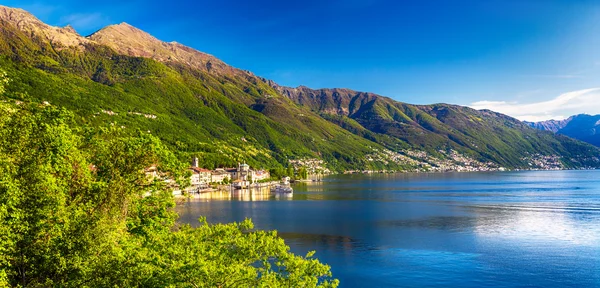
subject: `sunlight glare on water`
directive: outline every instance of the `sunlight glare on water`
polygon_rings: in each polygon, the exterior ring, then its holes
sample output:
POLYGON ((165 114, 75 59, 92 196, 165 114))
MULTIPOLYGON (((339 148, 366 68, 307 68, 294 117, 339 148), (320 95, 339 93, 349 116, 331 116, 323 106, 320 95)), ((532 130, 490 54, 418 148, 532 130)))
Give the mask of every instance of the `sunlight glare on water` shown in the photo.
POLYGON ((281 198, 262 192, 208 194, 180 205, 176 208, 181 217, 179 221, 194 224, 199 216, 206 216, 210 222, 231 222, 251 218, 259 229, 276 229, 296 253, 303 254, 311 250, 317 250, 316 257, 332 266, 333 275, 341 280, 341 287, 426 287, 439 286, 462 287, 600 287, 600 171, 539 171, 534 172, 354 175, 332 176, 319 183, 297 184, 292 198, 281 198))

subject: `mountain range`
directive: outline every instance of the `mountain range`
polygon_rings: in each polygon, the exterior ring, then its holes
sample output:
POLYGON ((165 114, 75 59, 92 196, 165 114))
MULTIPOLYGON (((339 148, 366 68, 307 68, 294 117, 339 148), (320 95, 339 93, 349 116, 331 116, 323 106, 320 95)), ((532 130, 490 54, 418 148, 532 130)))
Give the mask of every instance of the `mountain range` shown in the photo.
POLYGON ((591 144, 600 147, 600 115, 595 115, 579 114, 563 120, 552 120, 537 122, 524 122, 532 127, 538 129, 568 136, 591 144))
POLYGON ((81 36, 71 27, 54 27, 46 24, 24 10, 0 6, 0 67, 7 72, 11 80, 3 97, 17 101, 47 102, 73 111, 82 125, 117 125, 123 129, 154 134, 180 153, 181 157, 197 156, 204 167, 230 166, 242 160, 253 166, 269 168, 311 164, 309 168, 338 171, 357 170, 448 171, 514 169, 599 167, 600 149, 572 138, 533 128, 511 117, 491 111, 446 104, 412 105, 372 93, 354 91, 349 89, 313 89, 302 86, 294 88, 282 86, 247 71, 235 68, 213 56, 175 42, 164 42, 126 23, 106 27, 86 37, 81 36))

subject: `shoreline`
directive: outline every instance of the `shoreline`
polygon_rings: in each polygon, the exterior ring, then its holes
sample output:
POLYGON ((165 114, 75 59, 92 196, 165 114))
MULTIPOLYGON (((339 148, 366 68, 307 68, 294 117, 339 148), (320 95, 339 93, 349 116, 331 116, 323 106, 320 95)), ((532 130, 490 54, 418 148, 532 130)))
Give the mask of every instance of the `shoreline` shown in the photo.
MULTIPOLYGON (((440 171, 371 171, 367 172, 361 171, 345 171, 341 173, 332 173, 321 176, 342 175, 355 175, 360 174, 364 175, 377 174, 406 174, 410 173, 417 174, 433 174, 456 173, 471 173, 494 172, 511 172, 534 171, 573 171, 600 170, 600 166, 596 168, 573 168, 551 169, 540 169, 536 168, 530 169, 512 169, 498 170, 500 169, 492 170, 477 170, 473 171, 469 170, 465 171, 454 170, 440 171)), ((309 181, 303 181, 306 182, 311 182, 309 181)), ((302 180, 298 182, 303 182, 302 180)))
MULTIPOLYGON (((541 172, 564 171, 591 171, 600 170, 600 168, 570 168, 568 169, 524 169, 504 170, 468 171, 401 171, 371 172, 367 173, 363 172, 347 173, 332 173, 324 175, 319 175, 319 179, 310 179, 294 180, 290 181, 291 184, 308 183, 314 183, 323 182, 324 177, 351 175, 380 175, 384 174, 388 175, 395 174, 442 174, 465 173, 493 173, 498 172, 502 173, 509 172, 541 172)), ((190 192, 173 194, 177 203, 179 200, 192 199, 202 200, 202 195, 210 195, 210 193, 234 193, 255 192, 268 189, 270 194, 270 188, 279 184, 278 180, 265 183, 256 183, 246 188, 235 188, 230 185, 219 185, 215 188, 211 188, 203 189, 197 192, 190 192)))

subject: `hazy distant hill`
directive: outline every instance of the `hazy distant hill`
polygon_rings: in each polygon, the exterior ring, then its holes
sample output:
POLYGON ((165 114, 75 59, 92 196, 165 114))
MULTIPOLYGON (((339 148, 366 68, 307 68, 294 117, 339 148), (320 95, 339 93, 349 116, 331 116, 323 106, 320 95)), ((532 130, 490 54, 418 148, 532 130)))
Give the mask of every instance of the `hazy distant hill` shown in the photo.
POLYGON ((534 128, 545 131, 550 131, 554 133, 556 133, 560 130, 564 128, 575 116, 570 117, 570 118, 562 120, 551 120, 536 122, 531 122, 525 121, 523 122, 527 124, 534 128))
POLYGON ((253 166, 264 167, 287 166, 291 159, 322 159, 326 167, 339 171, 350 169, 400 169, 407 170, 437 168, 451 170, 459 166, 472 167, 544 168, 539 159, 558 159, 563 167, 598 166, 599 149, 570 138, 534 129, 513 118, 490 111, 478 111, 465 107, 444 104, 428 105, 411 105, 374 94, 341 89, 288 88, 230 66, 213 56, 173 42, 164 42, 126 23, 109 26, 87 37, 79 36, 72 27, 59 28, 46 25, 25 11, 0 6, 0 64, 12 80, 8 88, 8 97, 18 100, 45 101, 71 109, 81 117, 80 122, 95 125, 115 124, 132 131, 139 130, 155 134, 185 155, 199 155, 203 165, 209 167, 235 164, 239 161, 246 161, 253 166))
POLYGON ((572 116, 564 120, 551 120, 539 122, 525 122, 530 126, 541 130, 545 130, 564 135, 592 144, 596 146, 600 146, 600 115, 593 115, 581 114, 579 115, 572 116))

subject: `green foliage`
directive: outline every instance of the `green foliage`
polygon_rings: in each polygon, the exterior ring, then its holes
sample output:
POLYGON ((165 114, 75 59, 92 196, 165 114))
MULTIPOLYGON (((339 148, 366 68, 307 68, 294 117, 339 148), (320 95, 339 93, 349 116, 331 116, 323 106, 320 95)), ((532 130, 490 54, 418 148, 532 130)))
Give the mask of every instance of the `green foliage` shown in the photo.
POLYGON ((170 209, 175 204, 170 188, 177 184, 181 187, 186 186, 187 173, 185 167, 158 138, 146 133, 128 133, 116 126, 93 128, 79 128, 72 113, 63 108, 27 103, 20 104, 0 103, 0 286, 27 287, 233 287, 241 286, 337 287, 337 280, 330 279, 329 267, 308 256, 302 257, 291 254, 282 239, 274 232, 256 231, 249 220, 242 223, 210 225, 203 220, 198 228, 176 224, 176 214, 170 209), (145 169, 155 165, 160 176, 168 181, 146 176, 145 169))
POLYGON ((303 179, 304 180, 308 178, 308 173, 305 167, 301 167, 298 171, 298 177, 299 179, 303 179))
POLYGON ((286 167, 288 168, 279 167, 270 169, 270 176, 276 180, 280 180, 284 177, 288 176, 289 177, 294 177, 294 168, 291 166, 286 167))
POLYGON ((339 171, 364 166, 364 156, 379 145, 349 132, 323 119, 317 114, 294 104, 255 76, 242 77, 230 75, 217 75, 172 63, 167 65, 150 59, 120 55, 106 47, 93 44, 86 45, 84 50, 72 48, 52 49, 50 43, 40 39, 34 40, 8 23, 3 23, 0 28, 0 65, 6 68, 15 81, 9 88, 8 97, 21 100, 23 95, 31 95, 31 100, 41 102, 46 101, 67 108, 76 113, 78 120, 97 125, 113 122, 131 131, 149 131, 179 153, 181 160, 197 154, 200 159, 200 165, 209 168, 233 166, 242 159, 253 167, 269 167, 286 166, 289 159, 306 158, 322 158, 329 164, 331 169, 339 171), (152 119, 131 112, 157 116, 152 119), (101 110, 114 111, 115 115, 103 114, 101 110))
POLYGON ((10 80, 7 75, 7 73, 3 70, 0 69, 0 95, 1 95, 5 92, 5 88, 8 83, 10 80))
MULTIPOLYGON (((492 162, 508 168, 528 168, 527 155, 560 155, 565 167, 599 167, 598 155, 600 150, 572 139, 534 130, 516 119, 490 111, 478 111, 470 108, 446 104, 424 105, 413 105, 397 102, 391 99, 370 94, 341 89, 335 90, 336 98, 329 95, 333 93, 330 89, 313 90, 304 87, 302 93, 318 95, 309 99, 291 97, 297 102, 321 114, 323 118, 342 127, 352 133, 378 143, 394 151, 405 149, 423 150, 436 157, 443 157, 439 151, 454 150, 483 162, 492 162), (330 115, 331 107, 352 112, 348 116, 330 115)), ((376 162, 372 166, 379 166, 376 162)))
MULTIPOLYGON (((7 23, 0 25, 0 66, 6 69, 13 80, 7 87, 5 95, 11 99, 51 103, 72 110, 79 125, 100 126, 113 123, 131 135, 141 131, 155 135, 183 160, 197 154, 201 166, 208 168, 232 167, 242 160, 252 166, 279 169, 288 165, 290 159, 322 159, 330 170, 340 172, 346 170, 401 170, 411 168, 408 163, 398 163, 377 157, 372 161, 367 161, 368 155, 386 148, 397 153, 407 149, 427 152, 431 157, 444 158, 442 151, 454 150, 483 162, 492 162, 508 168, 527 168, 529 163, 522 156, 534 154, 561 156, 566 167, 598 167, 598 150, 568 139, 533 131, 514 119, 497 114, 450 105, 410 105, 372 94, 341 89, 316 91, 304 87, 276 89, 251 73, 217 73, 171 62, 163 63, 145 58, 120 55, 108 47, 95 44, 86 44, 84 48, 64 47, 57 49, 46 39, 25 33, 7 23)), ((280 177, 285 173, 273 173, 280 177)))

